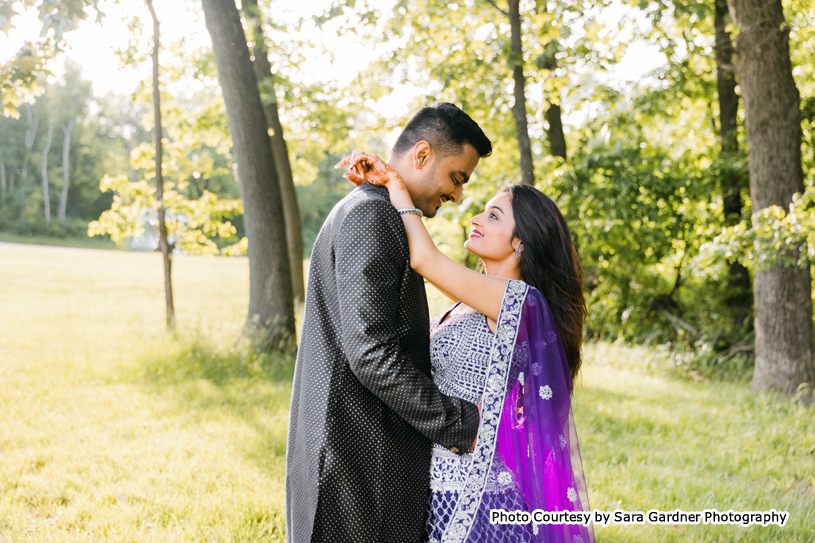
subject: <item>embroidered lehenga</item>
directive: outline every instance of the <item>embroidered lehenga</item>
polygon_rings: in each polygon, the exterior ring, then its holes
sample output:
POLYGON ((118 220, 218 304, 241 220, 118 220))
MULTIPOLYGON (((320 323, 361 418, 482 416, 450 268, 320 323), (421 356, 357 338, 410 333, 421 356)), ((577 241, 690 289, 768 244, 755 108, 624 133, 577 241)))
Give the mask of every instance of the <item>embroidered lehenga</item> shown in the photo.
POLYGON ((550 542, 587 543, 595 541, 592 526, 557 524, 491 524, 489 512, 494 509, 533 511, 590 510, 570 402, 572 383, 568 365, 556 324, 545 300, 539 291, 521 281, 509 280, 494 334, 490 329, 484 315, 477 313, 438 317, 431 322, 431 358, 435 382, 443 393, 482 405, 482 420, 475 451, 460 457, 439 445, 434 445, 431 467, 428 531, 430 543, 550 542))

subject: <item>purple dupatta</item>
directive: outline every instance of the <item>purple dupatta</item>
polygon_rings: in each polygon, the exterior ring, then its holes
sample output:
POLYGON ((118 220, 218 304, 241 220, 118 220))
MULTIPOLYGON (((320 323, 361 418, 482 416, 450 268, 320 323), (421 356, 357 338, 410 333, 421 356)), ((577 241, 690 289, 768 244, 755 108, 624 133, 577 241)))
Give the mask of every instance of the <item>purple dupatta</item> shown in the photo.
MULTIPOLYGON (((510 470, 523 497, 525 511, 590 511, 586 486, 571 407, 570 394, 573 385, 567 360, 558 329, 545 298, 538 290, 521 281, 509 280, 498 319, 482 403, 482 419, 470 473, 442 538, 443 543, 475 543, 483 540, 490 522, 490 511, 482 501, 486 482, 495 466, 496 453, 510 470)), ((531 541, 553 543, 590 543, 595 541, 592 524, 536 524, 531 524, 531 541)))

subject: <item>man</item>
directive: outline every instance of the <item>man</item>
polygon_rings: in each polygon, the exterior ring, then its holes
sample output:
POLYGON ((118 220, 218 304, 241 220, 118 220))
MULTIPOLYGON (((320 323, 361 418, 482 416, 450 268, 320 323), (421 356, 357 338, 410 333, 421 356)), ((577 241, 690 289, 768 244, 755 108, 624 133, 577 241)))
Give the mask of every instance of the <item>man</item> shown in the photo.
MULTIPOLYGON (((364 183, 335 206, 318 235, 312 254, 303 325, 294 374, 286 463, 286 529, 288 542, 380 542, 411 543, 423 540, 429 485, 431 446, 434 441, 462 455, 472 446, 480 420, 476 405, 443 395, 431 380, 428 311, 423 278, 410 268, 408 242, 400 215, 390 203, 387 189, 364 183)), ((462 190, 481 157, 491 154, 491 142, 471 118, 451 103, 437 103, 419 110, 398 138, 388 163, 401 175, 416 205, 427 217, 433 217, 445 201, 460 202, 462 190)))

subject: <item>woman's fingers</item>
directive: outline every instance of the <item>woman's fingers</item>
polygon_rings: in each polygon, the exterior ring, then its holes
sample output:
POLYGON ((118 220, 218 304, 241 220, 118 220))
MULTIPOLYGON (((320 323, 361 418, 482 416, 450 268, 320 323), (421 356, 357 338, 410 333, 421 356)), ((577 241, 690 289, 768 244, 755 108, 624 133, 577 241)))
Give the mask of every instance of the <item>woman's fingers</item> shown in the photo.
POLYGON ((357 175, 349 172, 344 174, 343 177, 347 178, 357 186, 365 182, 364 178, 357 175))
POLYGON ((334 168, 348 167, 349 173, 343 176, 358 185, 367 180, 369 182, 375 185, 385 186, 391 179, 394 172, 382 159, 375 155, 365 153, 359 150, 354 150, 351 155, 347 156, 340 161, 334 168))
POLYGON ((348 166, 358 161, 359 157, 365 155, 363 151, 354 149, 351 154, 343 158, 340 162, 335 165, 335 170, 343 167, 348 166))

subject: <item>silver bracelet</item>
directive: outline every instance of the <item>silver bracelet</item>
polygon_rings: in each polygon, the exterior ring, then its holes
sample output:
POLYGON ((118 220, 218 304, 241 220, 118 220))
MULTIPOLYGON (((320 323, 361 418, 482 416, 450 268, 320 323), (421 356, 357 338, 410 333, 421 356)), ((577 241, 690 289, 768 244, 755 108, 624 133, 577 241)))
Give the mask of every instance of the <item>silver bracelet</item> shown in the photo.
POLYGON ((409 214, 413 214, 419 216, 420 218, 423 217, 423 213, 419 208, 413 207, 410 207, 406 208, 402 208, 397 210, 400 215, 409 214))

